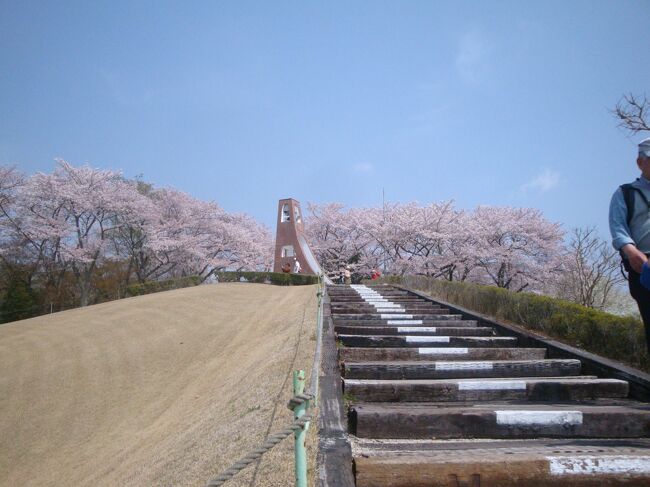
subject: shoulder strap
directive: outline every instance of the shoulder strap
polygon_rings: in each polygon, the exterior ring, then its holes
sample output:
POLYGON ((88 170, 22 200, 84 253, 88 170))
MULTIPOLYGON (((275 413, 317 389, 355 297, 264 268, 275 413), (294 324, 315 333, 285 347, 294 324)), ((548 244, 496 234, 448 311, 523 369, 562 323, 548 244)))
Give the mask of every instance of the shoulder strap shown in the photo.
POLYGON ((634 214, 634 189, 632 185, 628 183, 629 184, 624 184, 620 186, 623 194, 627 212, 626 215, 626 220, 628 227, 630 223, 634 214))
POLYGON ((637 193, 641 196, 641 198, 648 208, 650 208, 650 202, 644 192, 629 183, 620 186, 621 190, 622 190, 627 210, 626 219, 628 226, 629 226, 634 215, 635 211, 635 201, 634 194, 637 193))

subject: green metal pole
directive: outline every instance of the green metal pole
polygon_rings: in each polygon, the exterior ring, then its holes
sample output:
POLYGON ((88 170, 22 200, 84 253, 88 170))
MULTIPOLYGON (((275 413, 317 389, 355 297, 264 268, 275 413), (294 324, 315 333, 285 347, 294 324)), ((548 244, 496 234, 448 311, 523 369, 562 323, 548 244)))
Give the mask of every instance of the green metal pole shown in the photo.
MULTIPOLYGON (((295 487, 307 487, 307 463, 305 443, 307 428, 308 430, 308 422, 302 429, 295 432, 295 487)), ((305 373, 302 369, 298 371, 293 371, 293 391, 294 395, 301 394, 304 392, 305 384, 305 373)), ((298 419, 304 415, 308 405, 306 402, 294 408, 294 419, 298 419)))
MULTIPOLYGON (((320 325, 322 317, 322 304, 324 289, 324 276, 322 273, 318 275, 317 306, 316 332, 321 333, 320 325)), ((311 380, 310 387, 314 390, 310 391, 313 392, 312 405, 318 404, 318 371, 312 370, 312 375, 311 380)), ((315 361, 316 366, 318 366, 318 360, 315 361)), ((317 337, 317 341, 321 338, 317 337)), ((316 351, 318 353, 318 346, 316 351)))

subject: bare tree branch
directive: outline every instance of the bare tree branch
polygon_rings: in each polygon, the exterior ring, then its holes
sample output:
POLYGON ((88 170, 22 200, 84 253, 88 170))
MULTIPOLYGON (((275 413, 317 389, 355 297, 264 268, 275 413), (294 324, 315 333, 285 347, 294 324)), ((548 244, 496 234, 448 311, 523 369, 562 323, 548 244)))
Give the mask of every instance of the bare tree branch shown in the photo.
POLYGON ((606 242, 600 239, 597 235, 594 227, 573 229, 568 247, 567 262, 563 280, 560 284, 560 296, 581 305, 598 309, 606 309, 610 304, 611 291, 621 282, 622 278, 618 273, 619 263, 618 254, 609 248, 606 242))
POLYGON ((631 93, 623 96, 616 105, 615 109, 611 110, 612 115, 619 121, 618 126, 632 134, 645 131, 650 131, 650 122, 649 118, 650 110, 650 104, 645 94, 641 96, 637 96, 631 93))

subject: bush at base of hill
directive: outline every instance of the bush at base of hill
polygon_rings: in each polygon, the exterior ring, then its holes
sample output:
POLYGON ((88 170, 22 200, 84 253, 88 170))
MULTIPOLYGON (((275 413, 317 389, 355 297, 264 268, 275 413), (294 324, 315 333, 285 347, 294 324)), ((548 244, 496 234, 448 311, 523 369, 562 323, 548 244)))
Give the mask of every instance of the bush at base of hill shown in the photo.
POLYGON ((163 291, 195 286, 201 283, 201 278, 198 276, 191 276, 187 277, 162 281, 149 281, 142 284, 133 284, 126 287, 126 297, 143 295, 163 291))
POLYGON ((5 294, 0 304, 0 323, 15 321, 39 315, 42 311, 41 306, 38 305, 38 299, 36 293, 28 284, 23 276, 19 274, 11 274, 7 286, 5 294))
POLYGON ((238 282, 243 281, 255 283, 268 283, 276 285, 310 285, 318 283, 318 276, 311 275, 265 272, 252 272, 242 271, 240 272, 217 272, 215 274, 219 282, 238 282))
POLYGON ((421 276, 387 276, 378 282, 383 283, 400 285, 424 292, 435 298, 508 322, 516 324, 571 345, 602 356, 628 364, 650 372, 650 358, 646 351, 644 328, 642 322, 634 317, 621 317, 558 299, 529 293, 518 293, 491 286, 484 286, 470 283, 438 280, 421 276))
MULTIPOLYGON (((252 272, 242 271, 240 272, 219 272, 215 273, 216 279, 220 282, 238 282, 267 283, 277 285, 310 285, 318 283, 318 276, 310 275, 277 273, 265 272, 252 272)), ((201 284, 201 278, 198 276, 187 277, 162 281, 152 281, 141 284, 135 284, 129 285, 126 289, 126 296, 129 297, 182 288, 195 286, 201 284)))

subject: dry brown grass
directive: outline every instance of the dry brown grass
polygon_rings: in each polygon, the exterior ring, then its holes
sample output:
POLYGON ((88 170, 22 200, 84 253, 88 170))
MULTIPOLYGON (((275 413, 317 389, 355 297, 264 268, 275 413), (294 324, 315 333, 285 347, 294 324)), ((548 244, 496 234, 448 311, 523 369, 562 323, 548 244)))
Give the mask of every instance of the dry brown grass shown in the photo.
MULTIPOLYGON (((0 486, 200 486, 261 442, 286 376, 292 368, 304 368, 308 375, 315 344, 316 286, 288 287, 236 283, 201 286, 117 301, 0 326, 0 486), (294 354, 299 337, 301 342, 293 365, 294 354)), ((291 485, 293 481, 292 439, 285 440, 263 459, 255 486, 291 485)), ((291 422, 291 413, 284 405, 292 393, 290 379, 281 392, 273 432, 291 422)), ((252 466, 227 485, 250 486, 252 466)), ((314 438, 310 439, 312 458, 314 438)))

